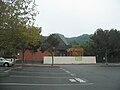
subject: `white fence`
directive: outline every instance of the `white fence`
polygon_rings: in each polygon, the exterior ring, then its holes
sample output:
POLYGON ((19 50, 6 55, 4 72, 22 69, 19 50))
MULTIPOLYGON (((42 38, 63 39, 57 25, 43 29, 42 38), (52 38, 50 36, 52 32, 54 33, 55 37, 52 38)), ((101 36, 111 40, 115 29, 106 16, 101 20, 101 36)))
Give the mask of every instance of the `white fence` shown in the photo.
MULTIPOLYGON (((79 57, 75 57, 71 56, 73 57, 69 56, 62 56, 64 57, 58 56, 54 56, 54 64, 95 64, 96 63, 96 59, 95 56, 85 56, 79 57)), ((50 56, 45 56, 44 59, 43 63, 46 64, 52 64, 52 57, 50 56)))

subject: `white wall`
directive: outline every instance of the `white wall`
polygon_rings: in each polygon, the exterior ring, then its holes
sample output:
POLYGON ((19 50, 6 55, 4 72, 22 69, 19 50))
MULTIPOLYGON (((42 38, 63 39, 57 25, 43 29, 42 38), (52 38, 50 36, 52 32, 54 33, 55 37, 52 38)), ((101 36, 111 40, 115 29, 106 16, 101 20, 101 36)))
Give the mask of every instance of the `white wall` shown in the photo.
MULTIPOLYGON (((92 64, 96 63, 96 59, 95 56, 86 56, 80 57, 66 56, 61 56, 63 57, 59 56, 54 56, 54 64, 88 64, 92 63, 92 64)), ((42 63, 47 64, 52 64, 52 57, 48 56, 45 56, 44 58, 44 62, 42 63)))

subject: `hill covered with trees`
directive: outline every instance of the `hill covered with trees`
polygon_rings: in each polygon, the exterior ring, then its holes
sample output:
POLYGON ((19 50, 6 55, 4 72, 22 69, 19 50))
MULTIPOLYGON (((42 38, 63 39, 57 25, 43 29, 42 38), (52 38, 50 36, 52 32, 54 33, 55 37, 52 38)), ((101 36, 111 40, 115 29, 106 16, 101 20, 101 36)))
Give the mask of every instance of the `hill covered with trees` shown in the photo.
POLYGON ((66 40, 67 40, 69 44, 74 45, 81 45, 85 44, 85 43, 90 41, 90 36, 91 38, 92 34, 91 35, 87 34, 85 34, 75 37, 67 38, 66 36, 66 40))

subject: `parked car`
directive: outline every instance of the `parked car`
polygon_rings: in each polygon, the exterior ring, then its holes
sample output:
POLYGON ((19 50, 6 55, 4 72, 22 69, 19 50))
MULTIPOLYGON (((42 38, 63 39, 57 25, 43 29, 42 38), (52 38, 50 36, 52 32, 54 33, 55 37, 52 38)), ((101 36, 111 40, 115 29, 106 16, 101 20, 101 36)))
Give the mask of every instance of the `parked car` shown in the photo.
POLYGON ((6 59, 2 57, 0 57, 0 66, 9 67, 9 66, 13 66, 14 64, 14 62, 6 59))

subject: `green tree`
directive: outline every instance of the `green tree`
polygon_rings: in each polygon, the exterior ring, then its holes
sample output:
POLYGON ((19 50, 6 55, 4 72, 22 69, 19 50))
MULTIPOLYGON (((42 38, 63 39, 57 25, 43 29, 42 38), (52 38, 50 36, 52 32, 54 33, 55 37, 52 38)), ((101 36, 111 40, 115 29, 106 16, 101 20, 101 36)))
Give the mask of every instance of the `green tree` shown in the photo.
POLYGON ((87 42, 80 45, 80 47, 84 49, 84 55, 87 56, 94 56, 95 55, 92 47, 93 44, 92 44, 91 40, 87 42))
POLYGON ((98 55, 102 55, 102 57, 105 57, 106 62, 106 66, 108 63, 108 54, 110 54, 112 52, 119 51, 120 45, 120 43, 118 42, 120 39, 120 32, 115 29, 111 29, 110 31, 108 30, 97 29, 97 30, 94 34, 91 39, 92 39, 93 43, 93 48, 96 54, 98 55))
POLYGON ((108 40, 109 44, 109 49, 110 47, 111 51, 115 51, 119 49, 120 45, 120 42, 118 42, 120 39, 120 32, 115 29, 111 29, 109 32, 109 36, 108 40))
POLYGON ((80 44, 75 40, 73 40, 70 44, 73 46, 78 46, 80 44))
POLYGON ((52 34, 42 43, 41 48, 42 53, 43 52, 47 50, 47 51, 51 53, 52 57, 52 67, 54 63, 54 53, 55 49, 59 44, 59 43, 58 39, 53 36, 56 34, 52 34))
POLYGON ((22 38, 26 38, 22 34, 26 32, 28 26, 33 26, 35 18, 34 20, 34 18, 37 14, 35 1, 33 0, 0 0, 0 43, 1 41, 0 46, 3 50, 4 48, 8 50, 14 54, 15 54, 17 46, 18 48, 19 46, 19 40, 22 38))
POLYGON ((106 59, 106 63, 107 65, 107 61, 108 47, 108 35, 109 31, 107 30, 104 31, 103 29, 97 29, 97 30, 94 34, 91 39, 93 40, 94 44, 94 48, 97 54, 105 53, 104 54, 106 59))
POLYGON ((19 39, 18 46, 22 51, 23 53, 23 64, 25 59, 24 57, 24 54, 26 50, 26 49, 30 49, 34 47, 34 48, 40 44, 40 35, 39 28, 32 26, 28 26, 25 31, 24 29, 20 34, 21 34, 19 39))

